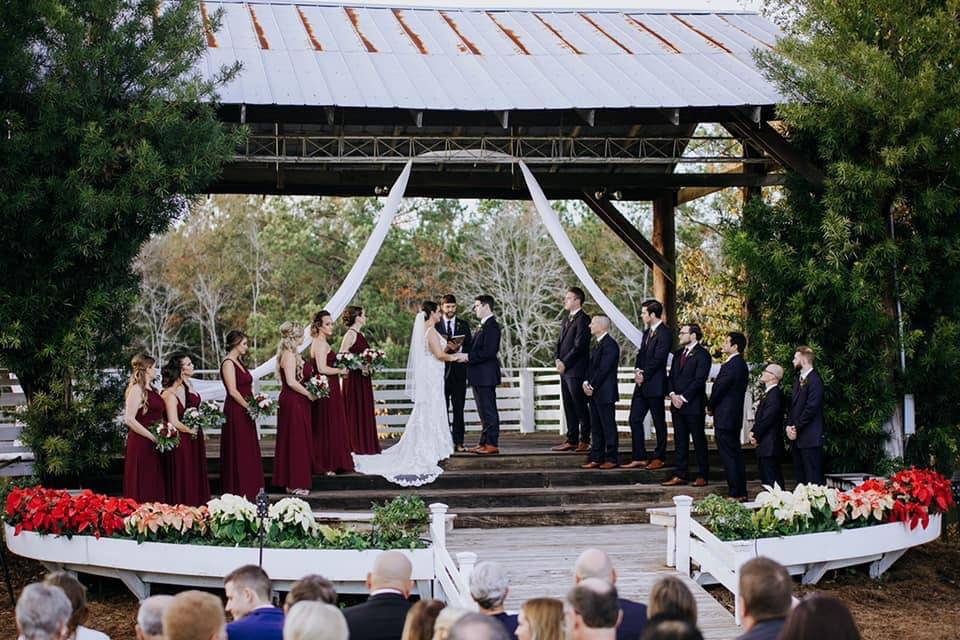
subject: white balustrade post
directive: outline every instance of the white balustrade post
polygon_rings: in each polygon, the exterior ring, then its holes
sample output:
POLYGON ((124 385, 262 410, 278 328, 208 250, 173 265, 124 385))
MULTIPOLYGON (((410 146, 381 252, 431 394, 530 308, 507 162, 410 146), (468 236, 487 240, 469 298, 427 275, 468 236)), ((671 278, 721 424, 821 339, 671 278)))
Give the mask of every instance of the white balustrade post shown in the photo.
POLYGON ((693 497, 681 495, 673 498, 676 509, 676 541, 675 562, 677 571, 688 576, 690 572, 690 525, 693 497))
POLYGON ((456 558, 460 573, 464 581, 468 586, 477 561, 477 554, 473 552, 457 552, 456 558))
POLYGON ((445 548, 445 536, 446 532, 445 523, 445 517, 448 510, 448 505, 441 503, 431 503, 429 507, 431 514, 431 537, 433 544, 445 548))
POLYGON ((527 368, 521 368, 519 372, 520 416, 520 433, 531 433, 535 431, 535 407, 536 399, 533 370, 527 368))

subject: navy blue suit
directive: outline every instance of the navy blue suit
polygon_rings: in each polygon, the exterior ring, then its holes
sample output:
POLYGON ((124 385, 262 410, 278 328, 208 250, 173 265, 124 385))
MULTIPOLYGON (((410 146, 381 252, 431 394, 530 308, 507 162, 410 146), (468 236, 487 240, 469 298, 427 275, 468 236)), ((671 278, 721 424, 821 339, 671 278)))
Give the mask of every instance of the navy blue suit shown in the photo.
POLYGON ((516 640, 516 631, 518 624, 518 614, 509 614, 505 612, 499 613, 491 616, 501 622, 505 628, 511 640, 516 640))
POLYGON ((824 432, 823 410, 824 386, 821 378, 816 370, 811 370, 807 376, 805 383, 801 384, 800 375, 794 383, 790 412, 787 426, 796 426, 797 436, 792 445, 798 484, 807 483, 824 484, 823 456, 824 432))
POLYGON ((638 640, 643 633, 647 622, 647 608, 645 604, 628 600, 619 597, 618 601, 623 615, 622 623, 617 627, 617 640, 638 640))
POLYGON ((748 631, 737 638, 737 640, 778 640, 781 632, 785 624, 785 618, 775 618, 761 621, 757 623, 748 631))
POLYGON ((754 418, 752 433, 757 442, 756 451, 761 480, 763 484, 771 486, 775 483, 784 488, 784 480, 780 462, 784 453, 783 436, 784 400, 782 388, 778 385, 769 389, 759 401, 754 418))
POLYGON ((230 623, 226 627, 228 640, 282 640, 283 634, 284 613, 282 609, 270 606, 253 610, 244 617, 230 623))
POLYGON ((592 443, 589 458, 591 462, 607 462, 618 463, 618 436, 615 418, 615 404, 619 397, 617 374, 620 356, 620 347, 608 333, 601 338, 591 353, 585 380, 593 389, 592 396, 588 396, 591 415, 592 443))
POLYGON ((499 438, 499 415, 496 402, 496 388, 501 382, 501 369, 498 355, 501 337, 501 329, 494 316, 488 316, 473 336, 467 363, 467 371, 468 379, 473 389, 474 398, 482 425, 482 429, 479 444, 497 447, 499 438))
POLYGON ((715 438, 728 485, 729 495, 733 497, 743 497, 747 496, 745 463, 741 447, 741 434, 746 390, 748 386, 749 370, 742 355, 738 354, 731 357, 721 366, 713 385, 708 407, 713 413, 714 420, 715 438))
POLYGON ((679 410, 671 405, 677 460, 675 475, 685 481, 688 477, 689 444, 691 437, 694 444, 699 473, 704 480, 708 480, 709 466, 707 443, 705 433, 705 406, 706 402, 705 387, 711 369, 711 358, 705 349, 698 344, 691 350, 689 357, 684 360, 683 355, 684 349, 679 350, 674 354, 670 369, 670 386, 672 393, 684 397, 686 401, 679 410))
POLYGON ((590 317, 581 308, 571 318, 568 313, 563 319, 554 358, 563 362, 565 369, 561 376, 561 389, 562 403, 566 424, 566 441, 573 445, 590 442, 590 421, 587 399, 583 392, 582 385, 589 358, 591 333, 589 329, 590 317))
MULTIPOLYGON (((467 383, 467 365, 463 363, 445 362, 444 392, 448 409, 452 414, 451 428, 455 446, 463 446, 465 433, 464 418, 464 411, 467 383)), ((437 331, 446 338, 456 335, 464 336, 461 352, 469 354, 472 338, 468 323, 460 318, 453 318, 453 333, 449 331, 446 317, 436 324, 437 331)))
POLYGON ((667 435, 664 398, 668 393, 667 363, 673 339, 670 329, 661 322, 651 334, 649 329, 645 331, 635 362, 635 369, 643 372, 644 380, 643 385, 635 385, 631 402, 629 418, 632 440, 632 461, 646 460, 648 456, 645 448, 644 419, 649 410, 655 430, 657 443, 650 459, 665 459, 667 435))
POLYGON ((371 597, 365 602, 342 610, 348 626, 350 640, 400 640, 408 611, 413 605, 399 593, 382 593, 371 597))

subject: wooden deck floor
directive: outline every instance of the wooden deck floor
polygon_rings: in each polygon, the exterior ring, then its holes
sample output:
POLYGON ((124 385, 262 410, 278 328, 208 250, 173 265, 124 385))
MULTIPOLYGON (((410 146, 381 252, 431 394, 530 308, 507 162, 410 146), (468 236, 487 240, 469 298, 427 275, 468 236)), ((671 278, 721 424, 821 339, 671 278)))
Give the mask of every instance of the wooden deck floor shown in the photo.
MULTIPOLYGON (((515 611, 529 598, 543 596, 562 598, 572 583, 572 568, 578 554, 587 547, 598 547, 610 554, 618 574, 618 590, 622 597, 646 602, 651 588, 658 578, 674 572, 664 564, 666 537, 664 528, 647 524, 625 525, 509 528, 505 529, 455 529, 448 535, 447 544, 450 552, 472 551, 478 554, 478 561, 493 560, 502 563, 510 572, 511 586, 506 605, 508 610, 515 611)), ((700 586, 688 579, 688 584, 698 603, 699 627, 707 640, 732 640, 744 631, 734 624, 734 618, 700 586)))

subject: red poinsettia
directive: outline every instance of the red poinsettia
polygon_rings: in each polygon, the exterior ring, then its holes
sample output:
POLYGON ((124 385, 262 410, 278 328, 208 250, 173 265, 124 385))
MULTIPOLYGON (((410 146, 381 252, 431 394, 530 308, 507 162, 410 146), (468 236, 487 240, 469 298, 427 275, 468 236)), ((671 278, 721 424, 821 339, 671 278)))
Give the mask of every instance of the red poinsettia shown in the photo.
POLYGON ((118 531, 122 531, 124 518, 138 508, 136 501, 126 498, 113 498, 86 490, 75 496, 65 491, 38 487, 15 488, 8 496, 4 513, 6 521, 15 526, 15 534, 25 531, 63 535, 84 534, 99 537, 103 535, 111 536, 118 531))
POLYGON ((913 467, 899 472, 892 477, 890 483, 896 501, 891 516, 891 520, 907 522, 912 530, 919 522, 925 529, 928 524, 930 515, 947 512, 954 504, 950 482, 945 477, 933 470, 913 467))

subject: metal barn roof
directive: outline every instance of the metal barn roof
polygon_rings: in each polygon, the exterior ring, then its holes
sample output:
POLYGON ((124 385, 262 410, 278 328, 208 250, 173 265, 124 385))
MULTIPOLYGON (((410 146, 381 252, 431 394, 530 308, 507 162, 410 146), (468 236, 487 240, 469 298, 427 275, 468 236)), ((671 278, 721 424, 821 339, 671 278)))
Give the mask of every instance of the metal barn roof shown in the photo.
POLYGON ((773 47, 780 34, 778 28, 755 13, 633 10, 504 10, 378 7, 304 1, 264 0, 249 2, 226 0, 202 3, 204 19, 223 9, 221 27, 207 34, 208 47, 200 70, 210 77, 220 66, 240 61, 244 67, 238 77, 220 90, 221 101, 226 104, 386 108, 390 109, 487 111, 555 109, 619 109, 763 106, 782 102, 781 96, 756 68, 751 51, 773 47))

